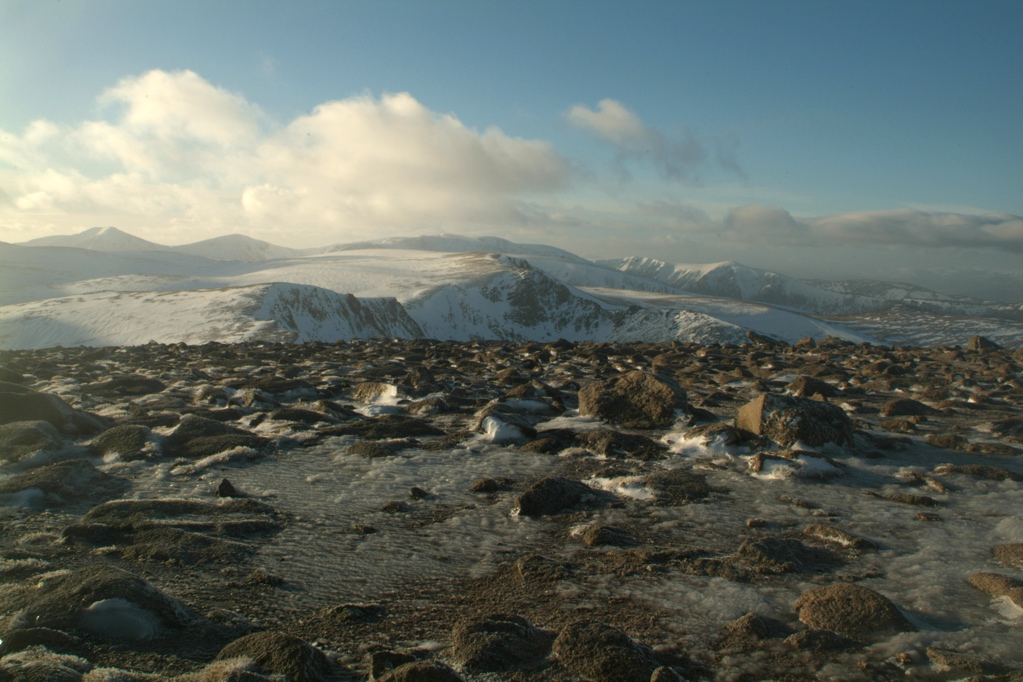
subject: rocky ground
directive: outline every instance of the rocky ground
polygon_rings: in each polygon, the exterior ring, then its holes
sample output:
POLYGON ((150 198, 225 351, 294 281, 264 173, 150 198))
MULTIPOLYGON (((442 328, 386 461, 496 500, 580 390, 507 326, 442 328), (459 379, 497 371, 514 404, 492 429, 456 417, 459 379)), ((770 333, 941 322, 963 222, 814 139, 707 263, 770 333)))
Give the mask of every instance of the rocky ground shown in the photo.
POLYGON ((883 348, 828 339, 788 345, 605 344, 395 341, 53 349, 0 353, 0 680, 584 680, 1023 679, 1023 462, 1023 353, 997 349, 883 348))

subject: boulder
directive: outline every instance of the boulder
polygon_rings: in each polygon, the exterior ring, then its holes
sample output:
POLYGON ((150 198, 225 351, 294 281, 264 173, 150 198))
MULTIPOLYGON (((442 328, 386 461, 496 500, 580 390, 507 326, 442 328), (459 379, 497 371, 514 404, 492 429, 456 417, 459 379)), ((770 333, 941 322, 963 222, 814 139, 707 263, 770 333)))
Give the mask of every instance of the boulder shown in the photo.
POLYGON ((860 585, 849 583, 838 583, 814 588, 805 591, 795 604, 799 619, 811 628, 830 631, 852 638, 876 639, 881 636, 914 631, 914 627, 891 601, 878 593, 860 585))
POLYGON ((7 609, 24 611, 24 615, 34 626, 57 629, 78 628, 109 639, 138 641, 156 638, 167 634, 167 629, 184 628, 196 622, 198 618, 178 601, 164 594, 150 583, 127 572, 109 565, 95 564, 46 578, 32 591, 11 596, 7 609))
POLYGON ((609 429, 600 429, 593 431, 587 431, 576 434, 575 439, 578 445, 596 454, 618 459, 655 460, 664 458, 665 446, 639 434, 628 434, 609 429))
POLYGON ((673 380, 665 376, 636 371, 632 371, 610 380, 590 383, 578 391, 580 415, 593 417, 609 422, 637 428, 647 428, 669 426, 675 421, 677 413, 689 410, 686 392, 673 380))
POLYGON ((501 672, 537 664, 545 660, 554 638, 553 633, 536 628, 527 619, 517 616, 500 614, 467 620, 457 624, 452 633, 452 657, 469 672, 501 672))
POLYGON ((625 632, 602 623, 591 621, 576 621, 565 627, 558 636, 553 645, 553 654, 564 667, 573 674, 594 682, 649 682, 653 673, 660 665, 653 651, 647 646, 634 642, 625 632))
POLYGON ((465 679, 449 666, 437 661, 418 661, 401 665, 377 678, 377 682, 465 682, 465 679))
POLYGON ((300 639, 285 632, 259 632, 244 636, 226 645, 216 656, 216 660, 225 660, 239 658, 250 658, 262 671, 286 676, 293 682, 328 682, 332 677, 333 663, 319 650, 300 639))
POLYGON ((16 384, 4 383, 0 388, 0 425, 14 422, 39 420, 47 422, 59 430, 66 433, 93 434, 101 431, 109 426, 108 421, 96 415, 74 409, 58 396, 29 390, 16 384))
POLYGON ((1001 346, 985 337, 977 335, 973 335, 968 338, 967 345, 967 349, 973 352, 991 350, 997 350, 1001 349, 1001 346))
POLYGON ((786 390, 793 395, 801 397, 810 397, 817 395, 828 397, 834 397, 842 394, 842 391, 831 384, 816 378, 801 375, 786 386, 786 390))
POLYGON ((151 431, 147 426, 132 424, 121 424, 105 431, 95 438, 89 446, 90 455, 102 457, 115 455, 123 461, 132 461, 147 458, 146 445, 151 439, 151 431))
POLYGON ((784 447, 789 447, 799 442, 812 447, 817 447, 827 443, 842 445, 851 443, 853 434, 853 423, 842 409, 832 404, 803 398, 773 394, 762 394, 741 408, 736 419, 736 427, 770 439, 784 447))

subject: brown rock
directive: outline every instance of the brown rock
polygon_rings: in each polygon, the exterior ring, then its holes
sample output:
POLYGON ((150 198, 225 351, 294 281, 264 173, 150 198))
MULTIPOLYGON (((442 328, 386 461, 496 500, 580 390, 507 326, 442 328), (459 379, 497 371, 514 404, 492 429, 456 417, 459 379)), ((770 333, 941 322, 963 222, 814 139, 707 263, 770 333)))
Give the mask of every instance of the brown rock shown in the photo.
POLYGON ((327 682, 331 677, 333 665, 321 651, 311 646, 301 639, 282 632, 257 632, 237 639, 225 646, 217 655, 215 660, 223 660, 242 657, 250 658, 264 671, 288 676, 293 682, 327 682))
POLYGON ((867 638, 871 639, 900 632, 915 631, 914 627, 891 601, 874 591, 856 584, 839 583, 813 588, 804 592, 795 605, 800 620, 812 628, 832 631, 851 638, 867 638))
POLYGON ((651 649, 635 642, 623 631, 598 622, 588 621, 576 621, 565 627, 554 642, 553 653, 564 667, 576 675, 595 682, 649 682, 652 674, 660 665, 651 649))
POLYGON ((591 383, 580 389, 578 393, 580 414, 618 424, 642 427, 669 426, 674 422, 677 412, 689 410, 686 392, 673 380, 667 377, 638 371, 633 371, 608 381, 591 383))
POLYGON ((741 408, 736 419, 736 427, 769 438, 786 448, 799 441, 814 448, 829 442, 843 445, 852 441, 853 427, 849 418, 841 408, 828 403, 802 398, 772 394, 762 394, 741 408))

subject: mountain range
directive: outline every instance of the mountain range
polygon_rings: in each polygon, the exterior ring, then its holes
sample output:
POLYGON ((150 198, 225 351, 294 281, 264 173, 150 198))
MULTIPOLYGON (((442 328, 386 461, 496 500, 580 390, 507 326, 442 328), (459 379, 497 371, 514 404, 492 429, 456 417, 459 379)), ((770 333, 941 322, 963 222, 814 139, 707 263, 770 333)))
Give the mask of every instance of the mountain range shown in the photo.
POLYGON ((801 280, 731 262, 692 265, 637 258, 591 261, 563 249, 537 244, 518 244, 496 237, 473 238, 447 234, 337 244, 315 249, 290 249, 236 234, 180 246, 166 246, 144 240, 110 226, 16 244, 0 243, 0 349, 141 344, 148 342, 325 341, 375 337, 539 341, 686 341, 741 343, 755 336, 791 343, 806 337, 834 336, 856 342, 962 345, 970 334, 982 333, 1003 346, 1023 346, 1023 307, 942 294, 910 285, 889 282, 801 280))

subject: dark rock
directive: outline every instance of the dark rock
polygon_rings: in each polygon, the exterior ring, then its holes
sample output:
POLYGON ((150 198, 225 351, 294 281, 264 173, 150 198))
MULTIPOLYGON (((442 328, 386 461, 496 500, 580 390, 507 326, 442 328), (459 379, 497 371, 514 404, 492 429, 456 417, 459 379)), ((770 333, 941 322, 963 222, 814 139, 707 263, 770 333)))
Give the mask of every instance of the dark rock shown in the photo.
POLYGON ((886 402, 881 408, 880 413, 884 417, 907 416, 925 416, 935 414, 937 411, 923 403, 918 401, 906 398, 901 398, 886 402))
POLYGON ((607 457, 646 460, 663 459, 665 450, 664 446, 642 435, 628 434, 613 430, 605 429, 576 433, 575 440, 580 446, 596 454, 603 455, 607 457))
POLYGON ((60 434, 53 425, 46 421, 40 420, 12 422, 0 425, 0 462, 16 462, 27 456, 43 450, 57 450, 63 445, 60 434))
POLYGON ((707 484, 705 475, 697 473, 685 468, 675 468, 653 474, 647 477, 645 481, 646 486, 656 493, 658 503, 664 505, 679 505, 704 499, 714 492, 720 492, 707 484))
POLYGON ((967 439, 958 434, 928 434, 925 438, 925 442, 935 447, 953 450, 961 450, 965 448, 968 443, 967 439))
POLYGON ((794 605, 800 620, 811 628, 831 631, 852 638, 860 637, 873 640, 881 636, 902 632, 916 631, 913 626, 891 601, 874 591, 856 584, 839 583, 813 588, 804 592, 794 605))
POLYGON ((524 618, 512 615, 490 615, 485 617, 462 621, 452 631, 452 657, 467 670, 475 672, 501 672, 539 664, 545 659, 554 639, 553 633, 538 629, 524 618))
POLYGON ((926 653, 932 664, 940 667, 943 673, 954 673, 957 679, 967 676, 1000 676, 1012 672, 1012 669, 998 662, 992 661, 973 655, 959 652, 935 646, 927 647, 926 653))
POLYGON ((967 345, 967 350, 976 352, 990 350, 1000 350, 1001 346, 996 343, 991 341, 985 337, 977 335, 973 335, 968 338, 967 345))
POLYGON ((497 479, 484 477, 476 480, 470 485, 470 491, 478 493, 490 493, 511 490, 514 483, 511 479, 503 478, 497 479))
POLYGON ((228 644, 218 653, 215 660, 223 660, 242 657, 249 658, 263 671, 287 676, 293 682, 328 682, 332 677, 333 664, 322 652, 296 637, 282 632, 257 632, 243 637, 228 644))
POLYGON ((514 512, 523 516, 537 516, 557 514, 569 510, 588 498, 594 498, 598 492, 583 483, 562 477, 547 477, 535 483, 517 497, 514 507, 514 512))
POLYGON ((737 647, 746 648, 755 645, 763 640, 785 637, 789 632, 788 628, 780 621, 750 612, 738 619, 726 624, 724 635, 717 645, 720 647, 737 647))
POLYGON ((572 673, 595 682, 649 682, 651 675, 661 665, 650 648, 635 642, 623 631, 598 622, 588 621, 576 621, 565 627, 555 640, 552 651, 561 664, 572 673))
POLYGON ((435 661, 418 661, 402 665, 386 673, 382 677, 378 678, 378 682, 465 682, 464 678, 451 668, 443 663, 435 661))
POLYGON ((269 412, 269 418, 277 421, 298 422, 312 425, 319 423, 337 423, 339 420, 334 416, 324 413, 311 410, 293 407, 280 407, 269 412))
POLYGON ((853 427, 849 418, 841 408, 828 403, 802 398, 772 394, 763 394, 741 408, 736 419, 736 427, 768 438, 784 447, 790 447, 798 441, 814 448, 829 442, 844 445, 852 441, 853 427))
POLYGON ((233 484, 228 479, 224 478, 218 486, 215 492, 215 496, 219 498, 234 498, 245 497, 245 495, 239 492, 233 484))
POLYGON ((631 546, 638 544, 636 540, 628 530, 623 529, 607 525, 599 524, 587 528, 582 534, 582 540, 588 547, 607 546, 618 546, 620 547, 631 546))
POLYGON ((127 424, 121 424, 105 431, 93 440, 89 447, 90 454, 101 457, 115 454, 123 461, 133 461, 146 458, 145 446, 151 439, 151 432, 149 428, 143 425, 127 424))
POLYGON ((1010 470, 995 466, 974 464, 966 465, 942 465, 935 469, 935 473, 940 475, 955 474, 963 474, 985 479, 998 481, 1009 480, 1018 482, 1023 480, 1023 475, 1010 470))
POLYGON ((974 587, 994 597, 1006 596, 1016 605, 1023 608, 1023 581, 1014 577, 990 572, 980 572, 972 574, 967 581, 974 587))
POLYGON ((805 397, 810 397, 817 395, 828 397, 840 396, 843 392, 831 384, 816 378, 801 375, 786 386, 786 390, 794 396, 805 397))
POLYGON ((422 420, 402 415, 382 415, 382 416, 364 419, 352 423, 329 427, 319 430, 319 434, 332 436, 351 435, 367 440, 399 439, 412 437, 433 436, 441 436, 446 435, 443 431, 422 420))
POLYGON ((396 439, 398 440, 358 441, 348 446, 347 453, 363 456, 369 459, 395 456, 404 450, 417 446, 421 443, 414 439, 396 439))
POLYGON ((35 392, 13 384, 5 384, 0 390, 0 425, 23 421, 45 421, 64 433, 95 434, 110 426, 108 421, 96 415, 71 408, 66 402, 59 397, 51 394, 35 392))
POLYGON ((969 444, 965 449, 967 453, 1007 457, 1014 457, 1021 454, 1021 450, 1003 443, 993 442, 977 442, 969 444))
POLYGON ((35 646, 43 646, 50 650, 75 649, 81 645, 82 639, 61 631, 44 627, 29 627, 5 632, 0 643, 0 656, 23 650, 35 646))
POLYGON ((835 557, 828 552, 810 547, 795 539, 788 539, 767 537, 763 538, 745 540, 736 552, 736 559, 759 573, 773 574, 791 572, 807 572, 817 565, 835 563, 835 557))
POLYGON ((382 505, 378 510, 388 513, 408 513, 414 510, 408 503, 401 501, 391 501, 382 505))
POLYGON ((580 414, 622 425, 643 428, 669 426, 675 421, 677 412, 689 410, 686 392, 673 380, 665 376, 633 371, 611 380, 591 383, 580 389, 578 393, 580 414))
POLYGON ((253 549, 245 544, 207 536, 200 533, 186 531, 170 526, 158 526, 141 530, 132 534, 130 543, 122 548, 122 556, 128 560, 167 563, 190 567, 209 563, 234 565, 245 559, 252 553, 253 549))
POLYGON ((546 585, 567 579, 571 574, 568 568, 565 564, 541 555, 529 555, 519 559, 516 563, 516 569, 520 579, 525 585, 546 585))
POLYGON ((996 561, 1004 565, 1020 568, 1023 568, 1023 543, 1010 543, 998 545, 992 548, 993 555, 996 561))
POLYGON ((115 377, 103 382, 86 384, 82 387, 82 391, 87 394, 111 397, 128 396, 142 396, 162 392, 167 387, 159 380, 134 374, 115 377))
POLYGON ((451 412, 452 408, 450 404, 442 398, 438 397, 432 397, 414 401, 405 406, 405 411, 413 415, 422 415, 439 414, 451 412))
POLYGON ((387 673, 405 664, 417 661, 414 656, 397 652, 389 651, 378 651, 371 653, 369 658, 370 676, 370 680, 378 680, 387 673))
POLYGON ((822 652, 829 651, 839 651, 862 648, 865 644, 859 641, 845 637, 837 633, 826 630, 814 629, 808 629, 793 634, 785 639, 785 643, 798 650, 822 652))

